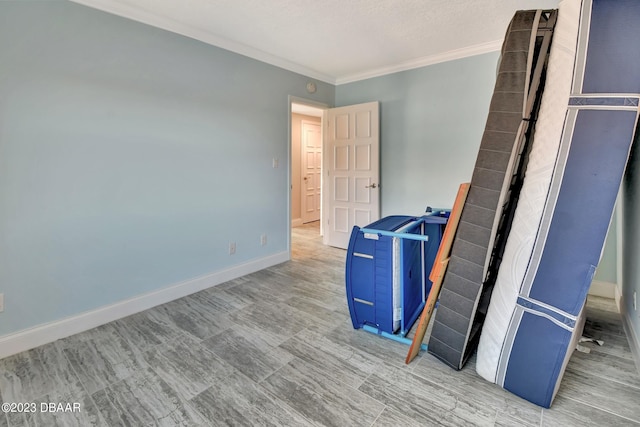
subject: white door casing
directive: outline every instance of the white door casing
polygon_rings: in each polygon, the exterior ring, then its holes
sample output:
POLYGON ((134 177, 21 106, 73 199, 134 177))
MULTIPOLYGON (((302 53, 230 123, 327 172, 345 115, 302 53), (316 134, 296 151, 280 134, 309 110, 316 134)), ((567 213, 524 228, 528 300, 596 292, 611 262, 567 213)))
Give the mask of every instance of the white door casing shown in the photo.
POLYGON ((329 109, 327 113, 327 132, 325 148, 326 183, 324 192, 326 200, 324 244, 346 249, 348 245, 350 234, 354 225, 362 227, 380 218, 379 146, 379 102, 361 104, 329 109))
POLYGON ((301 148, 302 160, 301 165, 302 169, 301 178, 301 214, 303 223, 306 223, 320 220, 321 200, 322 141, 320 124, 303 120, 301 124, 302 133, 301 144, 301 148))

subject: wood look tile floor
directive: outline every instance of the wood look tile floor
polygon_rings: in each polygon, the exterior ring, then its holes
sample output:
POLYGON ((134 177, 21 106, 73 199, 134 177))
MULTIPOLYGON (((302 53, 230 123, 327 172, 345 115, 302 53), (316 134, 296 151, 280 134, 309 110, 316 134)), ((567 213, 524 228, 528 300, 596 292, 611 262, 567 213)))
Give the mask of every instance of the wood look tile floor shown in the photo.
POLYGON ((0 401, 5 402, 37 402, 38 412, 30 414, 0 413, 0 427, 29 426, 145 426, 149 425, 242 426, 470 426, 611 426, 640 425, 640 379, 613 301, 590 297, 585 333, 604 341, 604 346, 588 343, 591 354, 574 352, 551 410, 540 408, 478 377, 474 358, 458 373, 424 352, 408 366, 403 363, 409 347, 351 327, 344 291, 344 250, 322 246, 317 223, 293 229, 293 260, 59 341, 0 360, 0 401), (40 413, 40 402, 80 403, 81 411, 73 413, 40 413))

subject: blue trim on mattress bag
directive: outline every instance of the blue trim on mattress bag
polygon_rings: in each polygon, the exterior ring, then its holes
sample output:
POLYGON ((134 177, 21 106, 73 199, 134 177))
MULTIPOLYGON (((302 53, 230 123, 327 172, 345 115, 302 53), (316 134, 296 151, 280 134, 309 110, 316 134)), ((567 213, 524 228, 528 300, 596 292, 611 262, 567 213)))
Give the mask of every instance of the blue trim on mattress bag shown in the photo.
POLYGON ((593 0, 592 5, 591 21, 589 31, 588 49, 582 89, 582 93, 640 93, 640 57, 636 49, 640 42, 637 29, 640 12, 640 0, 593 0))
POLYGON ((598 97, 577 96, 569 98, 569 106, 603 106, 626 107, 637 107, 640 103, 638 97, 598 97))
POLYGON ((516 303, 529 311, 535 311, 541 314, 543 314, 554 319, 559 323, 563 324, 566 328, 571 329, 575 328, 576 320, 576 316, 569 316, 565 313, 560 312, 551 307, 546 307, 533 300, 527 299, 520 296, 516 303))
POLYGON ((599 260, 633 137, 636 123, 637 111, 591 110, 586 109, 578 111, 570 149, 543 253, 528 296, 572 315, 577 315, 582 306, 599 260))
POLYGON ((555 324, 550 320, 525 310, 519 323, 518 330, 509 357, 507 372, 502 387, 540 406, 548 408, 553 398, 556 383, 561 371, 568 346, 571 342, 572 332, 555 324))

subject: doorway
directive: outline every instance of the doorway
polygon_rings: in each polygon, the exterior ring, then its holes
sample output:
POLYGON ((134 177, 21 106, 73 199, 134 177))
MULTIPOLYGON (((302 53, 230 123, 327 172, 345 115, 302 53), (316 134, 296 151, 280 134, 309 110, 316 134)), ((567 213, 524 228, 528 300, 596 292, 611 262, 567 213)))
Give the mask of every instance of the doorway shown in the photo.
POLYGON ((379 117, 379 102, 375 101, 335 108, 290 97, 290 112, 289 177, 290 191, 288 216, 290 231, 304 224, 303 208, 320 209, 319 234, 326 245, 346 249, 353 225, 364 226, 378 219, 380 214, 380 178, 379 150, 380 140, 379 117), (316 151, 305 151, 306 156, 316 159, 312 175, 303 173, 302 147, 303 135, 303 121, 320 124, 320 138, 314 137, 323 146, 316 151), (304 196, 306 204, 301 200, 304 196))
POLYGON ((324 108, 294 101, 291 105, 291 159, 290 206, 291 228, 300 227, 306 224, 305 229, 317 230, 317 235, 321 234, 320 225, 322 198, 322 145, 323 141, 322 134, 324 108))

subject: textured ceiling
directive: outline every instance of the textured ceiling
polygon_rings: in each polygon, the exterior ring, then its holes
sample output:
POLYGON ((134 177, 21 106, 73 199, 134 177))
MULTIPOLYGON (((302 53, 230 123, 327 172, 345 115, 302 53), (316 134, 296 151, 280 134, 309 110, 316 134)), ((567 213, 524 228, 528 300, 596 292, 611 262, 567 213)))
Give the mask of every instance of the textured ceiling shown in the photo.
POLYGON ((556 8, 558 0, 284 0, 73 0, 80 3, 175 32, 331 83, 341 83, 499 49, 508 24, 516 9, 556 8))

